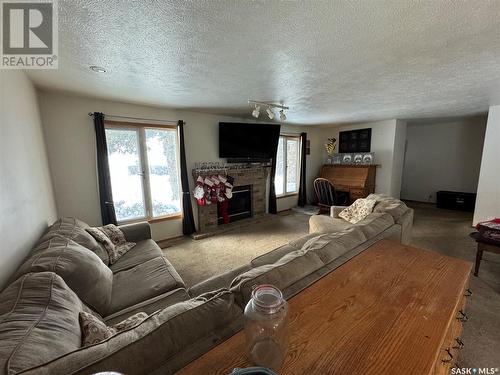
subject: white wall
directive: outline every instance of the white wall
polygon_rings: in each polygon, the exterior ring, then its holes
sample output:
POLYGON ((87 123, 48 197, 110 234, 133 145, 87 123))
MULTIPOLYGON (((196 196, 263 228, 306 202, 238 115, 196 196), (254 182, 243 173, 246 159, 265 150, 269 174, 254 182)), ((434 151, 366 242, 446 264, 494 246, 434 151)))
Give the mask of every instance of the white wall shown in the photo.
MULTIPOLYGON (((371 150, 375 155, 375 163, 379 165, 376 171, 376 183, 375 192, 389 195, 395 197, 400 197, 402 168, 404 152, 404 140, 406 133, 406 122, 393 119, 384 121, 338 126, 333 125, 322 129, 322 143, 325 143, 328 138, 334 137, 339 140, 339 132, 342 131, 366 128, 372 128, 371 143, 371 150)), ((323 151, 323 156, 326 160, 326 151, 323 151)), ((337 152, 338 150, 338 142, 337 140, 337 152)))
MULTIPOLYGON (((42 117, 47 141, 49 161, 52 171, 57 207, 60 216, 75 216, 92 225, 101 225, 97 180, 95 152, 95 134, 92 120, 87 113, 96 111, 115 115, 173 120, 183 119, 186 123, 184 128, 187 165, 191 189, 193 185, 191 170, 198 161, 218 161, 218 121, 245 121, 241 119, 170 109, 129 104, 69 95, 61 92, 40 90, 39 94, 42 117)), ((182 235, 182 226, 180 220, 152 223, 153 239, 160 240, 182 235)), ((307 131, 314 145, 320 138, 312 135, 319 130, 308 127, 294 126, 284 126, 282 130, 296 132, 307 131)), ((308 177, 317 172, 320 158, 308 156, 308 177)), ((278 209, 288 209, 297 203, 292 199, 278 203, 278 209)), ((197 221, 197 206, 193 199, 194 216, 197 221)), ((312 191, 312 183, 308 193, 312 191)))
POLYGON ((426 202, 435 202, 437 191, 442 190, 476 192, 479 175, 479 171, 486 124, 486 117, 476 117, 450 122, 436 121, 432 122, 409 124, 407 134, 407 147, 404 170, 402 190, 402 197, 405 199, 426 202))
POLYGON ((500 217, 500 149, 499 145, 500 141, 500 105, 489 107, 488 117, 481 162, 478 186, 477 191, 477 197, 473 221, 474 225, 482 221, 500 217))
POLYGON ((2 247, 0 253, 0 290, 4 285, 6 281, 20 264, 44 230, 57 218, 49 169, 40 118, 36 93, 34 88, 23 72, 19 71, 0 71, 0 82, 1 86, 0 103, 0 204, 1 209, 0 226, 0 236, 2 247))

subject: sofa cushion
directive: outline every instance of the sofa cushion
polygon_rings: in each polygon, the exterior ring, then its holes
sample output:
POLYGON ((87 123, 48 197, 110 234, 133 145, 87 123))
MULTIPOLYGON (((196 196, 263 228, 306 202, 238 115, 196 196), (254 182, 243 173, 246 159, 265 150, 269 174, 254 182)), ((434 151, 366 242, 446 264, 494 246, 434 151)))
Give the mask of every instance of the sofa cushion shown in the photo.
POLYGON ((296 250, 284 256, 275 263, 254 268, 236 277, 232 282, 230 287, 231 291, 235 293, 237 300, 242 306, 248 302, 255 287, 262 284, 271 284, 282 290, 307 275, 324 266, 324 264, 318 256, 313 252, 308 252, 301 250, 296 250))
POLYGON ((91 345, 99 343, 117 334, 122 331, 130 329, 138 325, 148 317, 148 314, 143 312, 139 312, 113 325, 109 326, 99 317, 93 314, 81 311, 79 315, 79 319, 82 333, 82 342, 83 346, 91 345))
POLYGON ((387 213, 391 215, 396 223, 398 223, 402 216, 410 210, 405 203, 398 199, 394 198, 381 194, 371 194, 366 198, 371 199, 375 199, 377 202, 372 212, 379 213, 387 213))
MULTIPOLYGON (((298 238, 289 242, 289 245, 293 246, 298 249, 301 249, 306 242, 312 238, 317 237, 318 234, 316 233, 311 233, 306 235, 305 235, 298 238)), ((323 217, 325 216, 319 215, 315 215, 318 217, 323 217)))
POLYGON ((347 252, 365 242, 367 239, 364 233, 359 227, 354 226, 339 232, 329 233, 323 234, 313 238, 306 242, 302 248, 302 251, 313 252, 322 260, 325 265, 331 262, 347 252))
POLYGON ((106 369, 126 374, 148 374, 152 372, 166 374, 174 373, 182 367, 237 331, 242 325, 242 311, 234 302, 234 296, 227 290, 222 290, 204 295, 166 308, 150 316, 137 326, 107 339, 101 343, 79 349, 59 359, 33 369, 30 374, 64 374, 69 373, 88 374, 100 372, 106 369))
POLYGON ((364 219, 358 222, 355 226, 360 228, 365 235, 367 239, 373 238, 380 233, 387 229, 394 224, 394 220, 392 216, 387 213, 377 212, 369 215, 364 219))
POLYGON ((80 348, 82 338, 78 318, 80 311, 88 311, 74 292, 67 286, 62 278, 53 272, 40 272, 25 274, 8 286, 0 295, 0 374, 15 374, 22 371, 48 362, 58 357, 80 348))
POLYGON ((53 235, 50 239, 38 245, 36 250, 21 266, 16 273, 16 278, 24 274, 31 272, 39 272, 48 271, 56 273, 63 278, 65 282, 79 297, 83 301, 95 310, 102 315, 106 314, 111 302, 111 296, 113 277, 111 270, 102 262, 97 255, 88 249, 78 244, 72 240, 58 235, 53 235))
POLYGON ((143 263, 155 258, 162 256, 162 252, 156 242, 150 239, 148 240, 140 241, 113 264, 109 267, 114 273, 132 268, 143 263))
POLYGON ((342 219, 338 218, 332 218, 328 216, 322 215, 311 216, 309 220, 309 230, 310 234, 319 233, 326 233, 339 232, 345 229, 352 227, 352 224, 342 219))
POLYGON ((289 244, 286 244, 275 249, 269 252, 259 256, 255 258, 250 262, 253 267, 258 267, 263 265, 275 263, 277 261, 287 254, 294 251, 299 250, 298 248, 289 244))
POLYGON ((48 229, 44 235, 40 238, 39 243, 41 243, 49 239, 56 234, 71 239, 80 245, 92 251, 97 254, 99 258, 103 261, 105 265, 109 265, 109 258, 107 252, 86 230, 86 229, 91 227, 84 222, 72 217, 66 217, 58 220, 51 226, 48 229))
POLYGON ((161 256, 138 265, 132 268, 118 272, 113 275, 113 286, 109 314, 113 313, 162 294, 174 289, 186 287, 184 283, 174 268, 166 258, 161 256))
POLYGON ((117 323, 139 312, 144 312, 149 315, 174 304, 188 300, 191 298, 186 289, 182 288, 178 288, 152 298, 114 313, 105 317, 104 320, 109 325, 117 323))
POLYGON ((250 264, 245 264, 241 266, 230 270, 223 273, 209 278, 204 280, 197 284, 189 288, 189 293, 191 297, 195 297, 208 292, 221 289, 228 289, 230 285, 234 278, 247 271, 253 268, 250 264))

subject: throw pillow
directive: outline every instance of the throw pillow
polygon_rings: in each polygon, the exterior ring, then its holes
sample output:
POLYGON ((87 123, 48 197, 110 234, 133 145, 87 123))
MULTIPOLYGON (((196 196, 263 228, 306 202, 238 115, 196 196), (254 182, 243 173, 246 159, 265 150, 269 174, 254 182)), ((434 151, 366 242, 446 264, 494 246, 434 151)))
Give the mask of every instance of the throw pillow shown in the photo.
POLYGON ((141 312, 133 315, 121 322, 111 326, 107 326, 101 318, 95 315, 83 311, 79 313, 79 318, 82 335, 82 346, 87 346, 99 343, 123 331, 133 328, 143 322, 148 316, 145 312, 141 312))
POLYGON ((377 201, 373 199, 357 199, 352 205, 346 208, 340 212, 338 216, 343 219, 353 224, 355 224, 363 219, 370 214, 373 210, 373 208, 377 201))
POLYGON ((108 253, 110 266, 113 264, 129 250, 136 245, 132 242, 127 242, 123 233, 118 227, 112 224, 109 224, 101 227, 91 228, 87 228, 87 230, 97 241, 101 243, 108 253))
POLYGON ((116 225, 112 224, 108 224, 99 228, 102 232, 104 232, 107 237, 111 240, 114 245, 120 245, 126 243, 125 235, 123 233, 116 225))
POLYGON ((95 227, 91 227, 86 229, 87 232, 91 234, 94 239, 103 245, 103 246, 106 250, 108 254, 108 255, 114 251, 114 245, 110 238, 102 231, 98 227, 94 228, 95 227))

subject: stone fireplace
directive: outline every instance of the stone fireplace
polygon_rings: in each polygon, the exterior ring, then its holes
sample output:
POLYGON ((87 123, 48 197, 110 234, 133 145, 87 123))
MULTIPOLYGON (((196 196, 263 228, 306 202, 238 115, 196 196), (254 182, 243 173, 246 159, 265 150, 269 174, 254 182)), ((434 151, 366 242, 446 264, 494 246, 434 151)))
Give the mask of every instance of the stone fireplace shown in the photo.
MULTIPOLYGON (((236 221, 235 219, 243 218, 264 216, 266 212, 266 198, 267 180, 270 170, 270 166, 262 164, 257 164, 243 165, 235 164, 226 169, 226 173, 234 178, 233 198, 229 201, 230 209, 231 213, 231 200, 235 198, 234 206, 235 211, 230 218, 230 222, 236 221), (250 204, 246 206, 242 200, 245 193, 249 196, 250 204)), ((223 225, 218 208, 218 204, 210 204, 212 205, 198 206, 198 234, 208 233, 216 230, 219 225, 223 225)), ((205 177, 220 173, 218 172, 193 170, 192 173, 195 181, 200 176, 205 177)))

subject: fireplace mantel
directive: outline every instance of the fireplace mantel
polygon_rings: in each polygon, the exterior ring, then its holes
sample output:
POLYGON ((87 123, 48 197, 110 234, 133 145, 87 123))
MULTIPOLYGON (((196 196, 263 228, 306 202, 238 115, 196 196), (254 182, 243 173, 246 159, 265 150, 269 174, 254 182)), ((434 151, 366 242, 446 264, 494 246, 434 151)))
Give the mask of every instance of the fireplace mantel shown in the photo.
MULTIPOLYGON (((262 164, 241 165, 237 165, 231 165, 225 170, 228 175, 234 177, 234 186, 241 186, 250 185, 252 193, 252 218, 266 215, 266 198, 267 180, 270 170, 270 166, 262 164)), ((218 226, 217 204, 210 204, 212 205, 198 206, 198 235, 216 230, 218 226)), ((221 171, 199 170, 193 169, 192 174, 195 181, 199 176, 203 177, 220 174, 221 171)))

